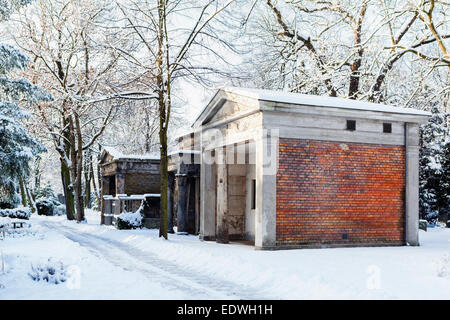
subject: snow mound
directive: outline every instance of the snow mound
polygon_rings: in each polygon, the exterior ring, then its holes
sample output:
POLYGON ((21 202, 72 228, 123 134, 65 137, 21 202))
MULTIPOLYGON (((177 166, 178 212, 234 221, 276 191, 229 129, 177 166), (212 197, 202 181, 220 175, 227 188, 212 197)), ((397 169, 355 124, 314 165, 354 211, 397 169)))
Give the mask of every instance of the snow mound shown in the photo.
POLYGON ((57 206, 54 209, 54 215, 59 216, 66 215, 66 206, 63 204, 61 204, 57 206))
POLYGON ((439 261, 438 266, 438 276, 442 278, 449 278, 450 280, 450 254, 447 254, 439 261))
POLYGON ((133 229, 140 228, 142 225, 142 221, 143 217, 141 213, 141 208, 140 208, 135 212, 124 212, 121 214, 117 216, 117 220, 116 225, 118 229, 133 229))
POLYGON ((10 225, 11 221, 11 219, 7 217, 1 217, 0 215, 0 228, 6 228, 10 225))
POLYGON ((21 208, 9 209, 0 209, 0 217, 7 217, 11 218, 24 219, 28 220, 29 219, 31 215, 31 211, 30 208, 26 207, 19 207, 21 208))
POLYGON ((15 221, 8 218, 1 218, 0 216, 0 240, 4 236, 1 233, 3 230, 5 233, 5 238, 11 238, 9 239, 20 238, 24 238, 29 237, 29 240, 35 239, 42 240, 46 238, 46 234, 45 229, 41 226, 37 225, 33 225, 27 221, 21 228, 14 228, 10 225, 15 221), (2 228, 3 224, 6 227, 2 228))

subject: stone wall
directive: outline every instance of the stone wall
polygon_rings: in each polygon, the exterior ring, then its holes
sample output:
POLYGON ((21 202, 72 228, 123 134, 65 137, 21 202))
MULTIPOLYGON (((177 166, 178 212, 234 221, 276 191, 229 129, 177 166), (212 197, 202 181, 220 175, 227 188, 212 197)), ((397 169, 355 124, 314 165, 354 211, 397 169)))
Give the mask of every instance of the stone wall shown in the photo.
POLYGON ((276 200, 276 245, 343 245, 372 244, 377 245, 404 244, 405 238, 405 150, 405 146, 331 142, 281 138, 279 144, 279 169, 277 175, 276 200))
POLYGON ((124 175, 125 179, 125 193, 129 195, 136 194, 155 193, 159 194, 161 189, 160 184, 160 178, 159 174, 145 173, 127 173, 124 175))

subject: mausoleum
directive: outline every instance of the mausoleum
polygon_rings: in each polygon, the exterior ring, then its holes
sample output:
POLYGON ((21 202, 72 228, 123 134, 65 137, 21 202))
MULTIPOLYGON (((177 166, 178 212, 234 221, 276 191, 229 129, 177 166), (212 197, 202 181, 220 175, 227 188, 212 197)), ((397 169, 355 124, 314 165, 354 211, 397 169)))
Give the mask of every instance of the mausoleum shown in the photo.
MULTIPOLYGON (((171 171, 174 184, 184 185, 183 190, 171 204, 187 216, 183 219, 193 227, 187 231, 199 234, 201 239, 226 243, 235 239, 246 239, 253 242, 257 249, 352 246, 418 245, 418 189, 419 125, 427 121, 430 113, 419 110, 338 98, 242 88, 227 88, 218 91, 194 122, 191 133, 179 138, 178 150, 173 154, 171 171)), ((177 218, 180 224, 180 211, 177 218)))

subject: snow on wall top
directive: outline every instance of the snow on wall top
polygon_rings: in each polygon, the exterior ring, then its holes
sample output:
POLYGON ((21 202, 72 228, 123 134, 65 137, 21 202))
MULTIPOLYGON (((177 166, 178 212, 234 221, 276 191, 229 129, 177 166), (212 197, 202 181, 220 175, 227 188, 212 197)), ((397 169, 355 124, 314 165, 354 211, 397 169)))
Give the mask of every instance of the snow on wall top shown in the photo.
POLYGON ((349 109, 369 111, 384 112, 405 114, 427 116, 431 115, 429 112, 410 108, 404 108, 356 100, 342 98, 295 93, 272 90, 234 87, 227 87, 221 90, 232 93, 260 100, 293 104, 329 107, 349 109))
POLYGON ((104 147, 104 151, 108 152, 115 160, 160 160, 160 155, 157 153, 150 153, 141 155, 133 154, 124 154, 115 148, 113 147, 104 147))
POLYGON ((200 154, 200 152, 199 150, 185 149, 177 149, 179 150, 174 150, 169 153, 168 156, 171 156, 181 154, 200 154))

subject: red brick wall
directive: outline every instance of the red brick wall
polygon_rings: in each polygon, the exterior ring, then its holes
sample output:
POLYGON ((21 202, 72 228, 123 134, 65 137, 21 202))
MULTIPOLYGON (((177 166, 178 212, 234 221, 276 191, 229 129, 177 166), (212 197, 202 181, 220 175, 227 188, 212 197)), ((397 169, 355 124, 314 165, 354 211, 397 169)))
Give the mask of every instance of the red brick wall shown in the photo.
POLYGON ((145 173, 131 173, 129 172, 124 175, 125 179, 125 189, 124 193, 130 195, 137 194, 156 193, 160 193, 161 189, 161 185, 160 178, 159 174, 145 173))
POLYGON ((405 146, 376 145, 372 144, 346 143, 281 138, 279 146, 279 169, 277 175, 277 194, 276 235, 277 245, 368 243, 386 244, 404 242, 405 146), (348 240, 343 240, 342 233, 348 233, 348 240))

